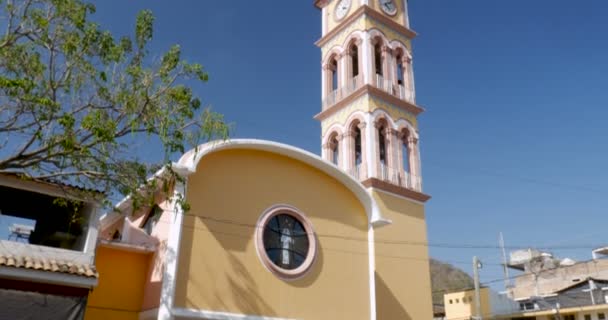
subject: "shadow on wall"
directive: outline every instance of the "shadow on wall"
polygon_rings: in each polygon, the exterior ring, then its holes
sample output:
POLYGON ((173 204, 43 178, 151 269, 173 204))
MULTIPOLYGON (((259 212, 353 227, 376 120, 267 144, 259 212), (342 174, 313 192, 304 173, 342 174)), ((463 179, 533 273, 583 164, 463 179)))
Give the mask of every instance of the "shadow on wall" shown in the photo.
POLYGON ((384 281, 381 276, 376 273, 375 276, 376 285, 377 317, 379 319, 389 319, 412 320, 412 318, 394 295, 384 281))
MULTIPOLYGON (((276 314, 273 308, 262 299, 260 290, 253 277, 246 266, 229 250, 225 250, 228 261, 226 270, 215 275, 217 280, 202 283, 195 277, 188 278, 191 272, 189 264, 178 265, 178 283, 189 283, 187 290, 183 287, 175 293, 185 299, 186 307, 191 308, 201 308, 200 301, 191 300, 191 296, 199 296, 206 300, 205 304, 210 308, 217 311, 234 312, 255 315, 261 315, 272 316, 276 314), (223 283, 227 284, 228 289, 221 287, 223 283), (186 295, 186 291, 191 291, 192 295, 186 295), (232 296, 224 296, 228 293, 232 296), (225 276, 225 280, 220 278, 225 276)), ((180 255, 193 256, 192 246, 193 236, 193 232, 184 232, 181 239, 182 243, 180 255)), ((212 271, 217 262, 212 256, 207 259, 203 259, 197 267, 200 272, 212 271)), ((226 249, 224 241, 228 241, 226 234, 212 234, 218 242, 226 249)), ((253 239, 241 235, 237 237, 230 235, 231 241, 253 241, 253 239)))
MULTIPOLYGON (((226 270, 225 274, 227 283, 229 287, 229 291, 232 296, 230 299, 227 299, 220 294, 216 294, 211 297, 206 297, 213 300, 207 303, 214 308, 212 310, 231 312, 237 312, 252 315, 276 315, 272 307, 263 300, 260 296, 259 289, 252 277, 243 263, 232 254, 230 252, 227 256, 231 266, 231 270, 226 270), (232 309, 235 307, 226 304, 226 300, 233 301, 236 305, 237 310, 232 309)), ((196 288, 200 288, 204 285, 213 287, 213 283, 203 284, 190 280, 193 281, 192 285, 196 288)), ((196 306, 197 302, 188 298, 187 301, 188 306, 196 306)), ((213 260, 208 262, 212 264, 213 260)), ((190 270, 184 270, 186 273, 190 270)))
POLYGON ((323 269, 324 258, 324 254, 322 242, 317 240, 317 255, 315 260, 312 265, 311 269, 309 271, 303 278, 293 281, 288 282, 288 284, 294 287, 299 288, 305 288, 309 287, 316 282, 320 274, 323 269))
MULTIPOLYGON (((175 277, 174 273, 168 272, 163 274, 163 277, 160 284, 161 288, 164 286, 168 286, 172 285, 175 277)), ((177 256, 175 251, 171 248, 167 246, 165 250, 164 261, 177 261, 177 256)), ((170 303, 173 304, 174 301, 168 301, 173 299, 172 298, 161 294, 159 304, 162 305, 166 305, 170 303)), ((167 267, 163 264, 163 270, 167 267)))
MULTIPOLYGON (((411 210, 403 211, 404 205, 403 200, 398 199, 392 196, 387 195, 380 192, 378 192, 379 205, 384 206, 389 210, 403 214, 414 218, 423 220, 425 219, 424 210, 411 210)), ((413 209, 417 206, 421 206, 416 204, 410 203, 411 208, 413 209)))

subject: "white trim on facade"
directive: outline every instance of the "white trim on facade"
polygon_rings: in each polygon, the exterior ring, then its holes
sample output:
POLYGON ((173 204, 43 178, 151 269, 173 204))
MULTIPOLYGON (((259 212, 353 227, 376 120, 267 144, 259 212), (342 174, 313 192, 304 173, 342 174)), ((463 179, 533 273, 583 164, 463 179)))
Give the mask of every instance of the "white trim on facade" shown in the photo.
POLYGON ((92 204, 87 204, 89 205, 87 234, 85 242, 83 249, 83 252, 90 255, 94 258, 96 248, 99 230, 99 221, 101 210, 99 206, 92 204))
POLYGON ((175 188, 172 206, 174 210, 175 214, 169 233, 166 252, 165 254, 166 264, 163 277, 161 292, 160 306, 158 312, 158 320, 173 320, 172 311, 175 294, 175 290, 177 283, 176 274, 177 276, 177 262, 179 254, 179 250, 181 237, 183 218, 183 210, 178 201, 179 198, 185 199, 186 193, 186 185, 187 181, 182 182, 177 182, 175 188))
POLYGON ((368 246, 369 268, 369 288, 370 310, 370 320, 376 320, 377 315, 376 308, 376 298, 375 265, 375 245, 374 228, 370 225, 368 228, 368 246))
POLYGON ((223 150, 238 149, 246 149, 264 151, 280 154, 305 163, 327 174, 340 182, 350 190, 364 206, 369 223, 376 227, 385 225, 389 221, 382 217, 381 212, 375 200, 367 192, 366 188, 358 181, 329 162, 310 152, 285 144, 270 141, 250 139, 235 139, 222 142, 217 142, 207 143, 185 153, 180 159, 178 164, 186 169, 190 172, 196 172, 196 168, 203 157, 211 153, 223 150))
POLYGON ((378 192, 381 193, 402 199, 407 200, 410 202, 422 205, 425 205, 425 203, 403 196, 393 193, 388 192, 381 189, 375 188, 373 190, 378 192))
POLYGON ((210 320, 296 320, 294 319, 282 318, 262 316, 258 316, 241 314, 224 312, 204 310, 189 309, 183 308, 174 308, 173 311, 173 316, 192 318, 210 320))
POLYGON ((55 272, 43 271, 29 269, 8 267, 0 267, 0 278, 35 282, 47 284, 90 289, 98 285, 98 278, 79 276, 55 272))
POLYGON ((409 15, 408 4, 408 0, 403 0, 404 18, 404 26, 409 29, 410 27, 409 15))

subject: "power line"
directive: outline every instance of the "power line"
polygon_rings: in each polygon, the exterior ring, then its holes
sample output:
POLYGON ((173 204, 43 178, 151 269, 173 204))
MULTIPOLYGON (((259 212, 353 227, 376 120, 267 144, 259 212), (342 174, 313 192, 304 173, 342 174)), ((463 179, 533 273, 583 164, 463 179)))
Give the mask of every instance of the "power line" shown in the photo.
MULTIPOLYGON (((542 185, 579 191, 590 192, 606 195, 608 191, 592 188, 585 186, 568 184, 546 180, 539 179, 502 173, 485 169, 460 166, 459 171, 468 174, 471 172, 475 172, 481 175, 486 176, 502 178, 533 184, 542 185)), ((448 169, 454 172, 454 165, 444 166, 443 164, 431 161, 424 162, 429 165, 444 169, 448 169)))
MULTIPOLYGON (((418 241, 399 240, 375 239, 374 242, 382 244, 397 245, 423 246, 428 247, 452 249, 501 249, 501 246, 492 244, 485 245, 471 244, 437 243, 418 241)), ((527 249, 533 247, 544 250, 573 250, 592 249, 603 246, 605 244, 576 244, 578 245, 544 246, 540 247, 530 246, 505 246, 504 249, 515 250, 527 249)), ((245 223, 227 219, 222 219, 208 216, 184 213, 184 215, 219 223, 227 224, 244 227, 248 227, 256 229, 262 227, 255 224, 245 223)), ((357 241, 368 242, 368 237, 359 237, 331 234, 314 233, 310 235, 322 238, 332 238, 353 241, 357 241)))

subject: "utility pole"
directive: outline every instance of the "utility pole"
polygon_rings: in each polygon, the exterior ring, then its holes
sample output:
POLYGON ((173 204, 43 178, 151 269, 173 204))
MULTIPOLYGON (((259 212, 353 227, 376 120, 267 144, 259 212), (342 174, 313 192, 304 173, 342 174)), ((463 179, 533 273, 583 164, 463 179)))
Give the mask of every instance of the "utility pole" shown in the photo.
POLYGON ((503 268, 504 275, 505 289, 509 295, 510 297, 510 291, 509 293, 510 285, 509 274, 507 257, 506 254, 504 241, 503 234, 501 231, 499 234, 499 245, 501 249, 503 268))
POLYGON ((474 319, 478 320, 482 320, 481 309, 480 290, 479 271, 482 267, 482 265, 477 256, 473 256, 473 272, 475 292, 475 317, 474 319))

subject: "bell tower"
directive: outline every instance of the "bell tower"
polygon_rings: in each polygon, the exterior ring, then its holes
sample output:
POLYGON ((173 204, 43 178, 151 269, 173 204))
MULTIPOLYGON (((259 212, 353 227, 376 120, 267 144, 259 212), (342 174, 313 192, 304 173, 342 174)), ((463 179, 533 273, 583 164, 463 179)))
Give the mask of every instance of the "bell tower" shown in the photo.
POLYGON ((410 29, 407 0, 317 0, 313 3, 322 12, 322 38, 315 43, 321 48, 322 108, 315 118, 320 121, 322 130, 322 156, 361 182, 375 200, 386 221, 369 226, 370 254, 373 249, 374 260, 371 265, 374 276, 370 282, 370 299, 376 300, 371 319, 432 319, 432 306, 427 233, 424 205, 431 197, 423 193, 419 142, 418 117, 424 110, 417 104, 413 71, 412 40, 418 35, 410 29))
POLYGON ((430 198, 422 193, 422 184, 417 117, 424 110, 416 104, 411 41, 417 34, 410 29, 407 6, 407 0, 316 0, 315 5, 322 11, 322 37, 316 44, 320 47, 322 55, 322 111, 314 117, 322 123, 322 156, 359 180, 367 187, 380 189, 405 196, 423 202, 430 198))

